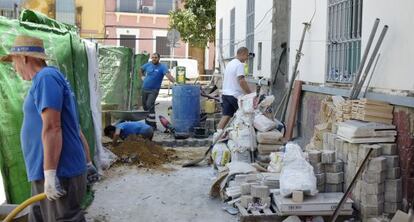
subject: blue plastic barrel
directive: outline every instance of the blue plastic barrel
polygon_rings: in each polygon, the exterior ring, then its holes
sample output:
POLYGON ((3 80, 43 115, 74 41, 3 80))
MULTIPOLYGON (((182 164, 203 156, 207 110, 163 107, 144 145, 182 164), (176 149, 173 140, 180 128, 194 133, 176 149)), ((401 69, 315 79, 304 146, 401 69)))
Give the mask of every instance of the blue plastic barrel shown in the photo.
POLYGON ((200 86, 194 85, 187 85, 183 84, 173 86, 172 91, 172 119, 173 125, 175 129, 176 134, 185 135, 190 136, 193 132, 193 128, 200 125, 200 86))

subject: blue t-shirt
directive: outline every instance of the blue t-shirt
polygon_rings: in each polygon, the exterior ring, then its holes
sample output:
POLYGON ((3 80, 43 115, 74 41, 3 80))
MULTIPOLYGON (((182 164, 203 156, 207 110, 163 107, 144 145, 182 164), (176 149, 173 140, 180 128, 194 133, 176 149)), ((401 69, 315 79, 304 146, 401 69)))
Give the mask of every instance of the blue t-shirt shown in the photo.
POLYGON ((123 122, 116 125, 117 126, 115 127, 120 129, 120 137, 123 139, 127 138, 130 135, 145 135, 151 132, 152 131, 152 127, 148 125, 143 121, 133 121, 129 122, 123 122))
POLYGON ((145 78, 143 82, 143 89, 150 90, 155 90, 160 89, 163 78, 168 71, 168 69, 166 65, 161 63, 159 63, 155 65, 151 62, 149 62, 140 67, 145 73, 145 78))
POLYGON ((41 112, 48 108, 61 112, 62 144, 62 148, 59 162, 57 168, 57 176, 67 178, 80 175, 86 171, 86 158, 80 136, 80 130, 76 107, 75 97, 68 82, 63 75, 55 67, 45 67, 35 75, 32 81, 32 85, 25 99, 23 107, 24 116, 21 134, 21 140, 23 153, 26 165, 27 173, 29 181, 40 180, 44 178, 43 170, 43 154, 42 131, 43 125, 41 117, 41 112))

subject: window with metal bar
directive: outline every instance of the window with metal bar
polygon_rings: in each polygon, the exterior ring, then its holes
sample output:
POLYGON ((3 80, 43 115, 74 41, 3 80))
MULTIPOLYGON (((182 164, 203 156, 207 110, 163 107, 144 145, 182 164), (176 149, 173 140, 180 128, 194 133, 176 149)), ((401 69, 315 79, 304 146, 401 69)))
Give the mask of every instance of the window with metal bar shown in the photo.
POLYGON ((262 68, 262 42, 259 42, 258 45, 258 50, 257 65, 257 70, 261 70, 262 68))
POLYGON ((135 41, 136 36, 134 35, 120 35, 120 46, 128 47, 132 49, 135 54, 136 48, 136 39, 135 41))
MULTIPOLYGON (((249 52, 254 52, 254 29, 255 5, 255 0, 248 0, 247 3, 247 10, 246 17, 247 15, 246 26, 246 46, 249 50, 249 52)), ((254 59, 253 57, 249 57, 248 64, 248 74, 251 75, 253 71, 253 63, 254 59)))
POLYGON ((229 51, 229 57, 233 57, 234 56, 235 46, 235 8, 232 8, 230 12, 230 34, 229 51))
POLYGON ((353 80, 359 66, 361 54, 361 38, 362 12, 363 0, 328 0, 328 39, 327 48, 328 52, 327 65, 327 82, 347 83, 351 83, 353 80))

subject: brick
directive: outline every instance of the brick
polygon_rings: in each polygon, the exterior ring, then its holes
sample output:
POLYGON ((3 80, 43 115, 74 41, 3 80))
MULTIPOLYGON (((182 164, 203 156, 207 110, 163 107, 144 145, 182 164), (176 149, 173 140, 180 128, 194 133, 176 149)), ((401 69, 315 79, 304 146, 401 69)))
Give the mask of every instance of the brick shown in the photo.
POLYGON ((325 164, 325 172, 328 173, 334 173, 343 172, 344 170, 343 165, 345 164, 341 161, 336 161, 336 162, 329 164, 325 164))
POLYGON ((320 163, 321 161, 321 151, 315 150, 310 150, 308 153, 308 158, 310 163, 313 164, 320 163))
POLYGON ((242 197, 241 195, 240 203, 242 207, 247 208, 248 208, 248 204, 253 202, 253 197, 249 195, 243 195, 242 197))
POLYGON ((384 202, 384 213, 387 213, 392 214, 396 212, 397 210, 401 209, 402 205, 402 203, 400 202, 384 202))
POLYGON ((330 184, 326 183, 325 186, 325 192, 342 192, 343 190, 343 186, 342 182, 341 184, 330 184))
POLYGON ((366 168, 366 170, 370 171, 379 172, 386 170, 386 158, 384 157, 378 157, 370 159, 366 168))
POLYGON ((317 163, 315 164, 311 164, 313 168, 315 174, 320 174, 325 172, 324 166, 325 165, 321 163, 317 163))
POLYGON ((400 167, 394 167, 396 168, 391 168, 387 169, 387 170, 386 173, 387 171, 386 179, 397 179, 401 177, 401 171, 400 167))
POLYGON ((303 191, 293 191, 292 194, 292 201, 298 203, 302 203, 304 198, 304 196, 303 191))
POLYGON ((321 162, 326 164, 327 163, 334 163, 336 159, 335 158, 335 151, 324 150, 322 153, 321 162))
POLYGON ((257 185, 252 185, 251 188, 251 196, 254 197, 261 198, 265 198, 269 196, 270 194, 269 188, 267 186, 257 185))
POLYGON ((383 194, 385 190, 385 183, 366 183, 365 181, 361 181, 361 192, 365 194, 371 195, 376 194, 383 194))
POLYGON ((365 171, 362 175, 363 180, 368 183, 383 183, 385 181, 386 175, 386 171, 379 172, 365 171))
POLYGON ((361 202, 361 214, 362 214, 364 218, 369 217, 375 217, 382 214, 383 212, 384 207, 384 203, 382 202, 383 203, 379 203, 375 206, 364 206, 361 202))
POLYGON ((325 183, 326 181, 326 177, 325 173, 320 173, 322 174, 315 174, 315 176, 317 180, 317 185, 321 185, 325 183))
POLYGON ((340 173, 326 173, 326 183, 333 184, 338 184, 343 183, 344 179, 344 173, 342 172, 338 172, 340 173))
POLYGON ((383 193, 381 194, 361 194, 361 204, 365 206, 374 206, 381 202, 384 202, 384 195, 383 193))
POLYGON ((386 159, 386 164, 388 168, 392 168, 401 166, 399 164, 399 156, 397 155, 392 155, 390 156, 384 156, 386 159))
POLYGON ((397 147, 395 143, 383 143, 381 144, 382 148, 382 154, 385 155, 396 155, 397 153, 397 147))
POLYGON ((401 202, 402 200, 402 180, 400 179, 396 179, 394 180, 386 180, 385 183, 385 201, 388 202, 401 202))

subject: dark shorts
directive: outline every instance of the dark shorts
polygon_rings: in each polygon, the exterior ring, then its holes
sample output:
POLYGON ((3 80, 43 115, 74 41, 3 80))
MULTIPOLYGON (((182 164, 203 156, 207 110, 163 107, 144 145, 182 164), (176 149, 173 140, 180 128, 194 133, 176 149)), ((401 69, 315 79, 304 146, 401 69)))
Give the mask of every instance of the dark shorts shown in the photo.
POLYGON ((222 114, 227 116, 231 116, 232 117, 237 110, 238 108, 238 99, 233 96, 226 95, 222 95, 222 114))

